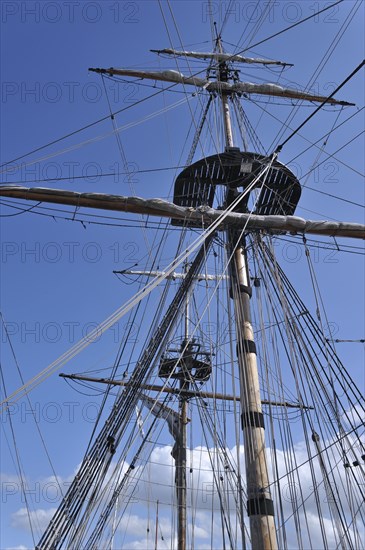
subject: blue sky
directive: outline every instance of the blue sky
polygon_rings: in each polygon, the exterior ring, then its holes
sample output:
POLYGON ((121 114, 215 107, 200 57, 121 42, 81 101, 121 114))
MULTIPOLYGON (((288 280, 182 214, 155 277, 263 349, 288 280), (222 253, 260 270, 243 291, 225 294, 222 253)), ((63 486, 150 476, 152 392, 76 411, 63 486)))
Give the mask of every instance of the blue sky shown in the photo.
MULTIPOLYGON (((211 43, 209 8, 220 28, 229 2, 172 2, 173 18, 165 2, 146 1, 61 2, 2 1, 1 66, 2 93, 1 163, 10 161, 110 113, 101 77, 88 71, 89 67, 177 68, 172 61, 162 60, 148 50, 171 47, 210 51, 211 43)), ((12 216, 14 209, 2 207, 1 230, 2 247, 1 308, 24 379, 29 380, 135 293, 137 286, 123 284, 112 274, 112 270, 145 265, 146 249, 143 232, 135 228, 86 225, 30 214, 12 216)), ((191 122, 191 112, 199 105, 194 97, 188 103, 120 133, 129 169, 133 173, 132 190, 125 176, 101 177, 104 173, 125 171, 115 136, 60 154, 59 150, 112 131, 109 120, 21 160, 34 164, 13 163, 10 171, 2 174, 4 183, 19 182, 28 185, 151 197, 169 197, 175 170, 147 173, 137 171, 178 166, 184 161, 190 148, 183 145, 191 122), (33 181, 57 177, 65 180, 37 183, 33 181), (94 181, 79 178, 95 174, 94 181)), ((334 156, 321 155, 318 168, 308 177, 297 214, 310 219, 330 218, 364 223, 363 209, 312 191, 309 187, 363 204, 363 136, 343 146, 364 129, 362 112, 330 136, 325 150, 334 156)), ((90 434, 98 397, 77 394, 55 375, 30 394, 55 466, 63 479, 69 479, 80 460, 90 434)), ((314 264, 335 338, 364 338, 363 256, 318 248, 314 253, 314 264)), ((295 63, 293 68, 282 73, 290 86, 305 87, 356 3, 348 0, 310 21, 244 53, 295 63)), ((223 30, 226 51, 232 51, 230 44, 254 44, 305 17, 325 2, 275 2, 261 27, 254 28, 267 3, 259 3, 255 13, 255 2, 233 2, 223 30)), ((303 150, 363 106, 363 74, 358 74, 339 92, 337 97, 356 103, 356 107, 343 110, 323 109, 285 146, 279 158, 302 178, 316 161, 318 150, 313 148, 296 158, 303 150)), ((311 87, 323 96, 341 83, 362 60, 364 49, 363 4, 311 87)), ((119 127, 137 121, 184 98, 179 93, 164 94, 134 107, 130 105, 152 93, 154 89, 105 81, 112 110, 130 107, 115 119, 119 127)), ((26 402, 20 402, 13 411, 21 453, 32 457, 25 471, 33 486, 51 474, 39 452, 26 402)), ((66 368, 69 373, 112 364, 126 322, 123 318, 114 329, 109 329, 101 342, 93 344, 66 368)), ((243 105, 262 142, 269 149, 291 107, 245 101, 243 105)), ((5 496, 1 549, 31 544, 29 534, 12 516, 23 506, 18 494, 5 496)), ((313 305, 302 248, 283 242, 278 247, 278 257, 307 300, 313 305)), ((362 347, 358 344, 341 344, 338 350, 360 385, 364 383, 362 347)), ((3 364, 8 394, 20 385, 12 355, 2 328, 3 364)), ((271 72, 244 66, 241 80, 276 82, 278 69, 271 72)), ((1 470, 10 479, 16 473, 5 441, 1 470)), ((312 110, 308 107, 301 109, 290 124, 295 129, 312 110)), ((164 266, 173 258, 172 249, 163 251, 164 266)), ((202 63, 194 64, 193 70, 202 70, 202 63)))

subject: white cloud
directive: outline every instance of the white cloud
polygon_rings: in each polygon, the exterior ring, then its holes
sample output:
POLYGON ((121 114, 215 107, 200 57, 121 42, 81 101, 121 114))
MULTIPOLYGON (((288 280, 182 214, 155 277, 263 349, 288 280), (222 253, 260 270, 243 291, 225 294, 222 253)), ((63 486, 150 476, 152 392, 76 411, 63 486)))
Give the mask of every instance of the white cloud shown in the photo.
POLYGON ((149 550, 153 548, 152 542, 149 539, 146 538, 128 543, 128 549, 133 550, 149 550))
POLYGON ((13 474, 9 474, 5 472, 0 472, 0 483, 19 483, 19 479, 18 475, 13 474))
POLYGON ((119 524, 118 529, 123 532, 127 531, 129 535, 134 536, 140 536, 143 531, 146 531, 146 519, 134 514, 129 515, 127 512, 122 518, 119 524))
POLYGON ((17 529, 28 531, 30 530, 30 523, 37 528, 42 532, 47 526, 49 522, 53 516, 57 508, 44 509, 40 508, 29 512, 28 514, 27 508, 21 508, 11 515, 11 524, 12 528, 17 529))
MULTIPOLYGON (((174 461, 171 455, 172 446, 167 445, 154 447, 149 458, 141 461, 129 474, 128 481, 119 498, 119 511, 122 515, 116 535, 116 539, 125 541, 125 548, 139 550, 153 548, 156 516, 156 502, 159 501, 159 535, 163 549, 164 540, 168 548, 176 535, 176 497, 174 461)), ((236 509, 237 489, 236 474, 232 469, 237 457, 236 447, 224 450, 233 466, 228 467, 223 452, 201 446, 187 452, 188 514, 188 538, 194 536, 194 547, 199 550, 212 547, 211 539, 221 545, 222 528, 219 510, 222 499, 226 504, 226 515, 229 519, 233 533, 240 531, 238 515, 230 513, 236 509), (217 484, 219 489, 215 485, 212 462, 219 471, 217 484), (210 527, 212 516, 214 525, 210 527)), ((289 451, 277 451, 278 468, 280 480, 283 514, 285 518, 291 517, 285 523, 289 549, 299 547, 300 540, 297 536, 293 513, 296 513, 302 531, 301 535, 304 546, 311 541, 315 548, 323 545, 321 526, 313 486, 312 475, 314 471, 316 477, 324 528, 329 546, 333 548, 336 543, 326 491, 322 480, 320 462, 314 457, 311 466, 308 462, 307 450, 304 444, 299 443, 289 451), (286 472, 286 465, 292 461, 294 454, 299 467, 298 476, 289 477, 286 472), (305 505, 306 517, 302 510, 305 505)), ((31 513, 31 520, 40 533, 45 529, 55 510, 40 507, 31 513)), ((25 508, 21 508, 11 516, 11 524, 14 529, 29 530, 28 515, 25 508)), ((339 498, 347 516, 350 512, 341 482, 344 473, 341 468, 333 473, 339 489, 339 498)), ((103 497, 103 503, 108 502, 116 483, 112 483, 110 488, 103 497)), ((241 471, 244 472, 244 450, 242 445, 239 449, 241 471)), ((57 483, 55 477, 47 477, 41 482, 45 485, 57 483)), ((271 457, 271 449, 267 451, 269 470, 272 470, 271 457)), ((64 483, 73 477, 57 478, 58 483, 64 483)), ((17 479, 6 475, 3 479, 14 481, 17 479)), ((124 473, 128 467, 127 461, 122 468, 124 473)), ((107 475, 108 481, 116 462, 107 475)), ((276 516, 279 522, 280 516, 278 509, 276 516)), ((331 442, 322 442, 324 446, 331 442)), ((353 540, 353 532, 349 535, 353 540)))

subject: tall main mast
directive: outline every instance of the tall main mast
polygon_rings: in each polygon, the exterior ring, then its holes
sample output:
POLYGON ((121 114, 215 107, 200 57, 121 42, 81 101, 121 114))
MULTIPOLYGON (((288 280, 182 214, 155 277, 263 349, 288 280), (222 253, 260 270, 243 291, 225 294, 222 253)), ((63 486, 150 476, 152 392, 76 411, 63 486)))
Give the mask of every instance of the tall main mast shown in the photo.
MULTIPOLYGON (((244 236, 239 231, 227 230, 229 253, 232 257, 230 269, 231 277, 231 294, 234 301, 235 316, 237 332, 237 347, 240 387, 241 423, 244 440, 247 494, 247 510, 250 520, 250 529, 252 550, 272 550, 277 549, 277 544, 273 503, 269 487, 269 480, 265 449, 264 421, 262 411, 255 342, 251 318, 250 298, 252 293, 248 273, 247 254, 244 236)), ((221 98, 223 114, 226 144, 227 149, 234 147, 228 93, 222 87, 221 98)), ((219 64, 218 77, 220 82, 227 82, 229 75, 228 64, 224 61, 219 64)), ((217 49, 222 53, 221 38, 217 37, 217 49)), ((226 195, 228 203, 229 191, 228 186, 226 195)))

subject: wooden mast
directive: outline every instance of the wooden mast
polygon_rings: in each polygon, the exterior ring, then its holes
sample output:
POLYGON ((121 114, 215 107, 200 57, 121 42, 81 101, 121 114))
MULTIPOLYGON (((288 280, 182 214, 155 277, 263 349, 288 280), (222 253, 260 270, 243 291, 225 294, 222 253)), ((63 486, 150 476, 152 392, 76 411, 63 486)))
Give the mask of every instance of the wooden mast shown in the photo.
MULTIPOLYGON (((249 518, 252 550, 277 550, 277 543, 274 516, 274 508, 269 486, 269 480, 265 449, 264 424, 258 374, 257 360, 253 329, 251 321, 250 298, 252 293, 248 274, 247 255, 244 237, 237 231, 228 230, 229 252, 232 256, 231 265, 231 290, 234 303, 237 332, 237 349, 240 385, 241 421, 243 432, 245 456, 247 492, 247 511, 249 518)), ((229 105, 228 94, 222 86, 221 98, 227 149, 234 147, 229 105)), ((219 66, 218 76, 221 82, 227 82, 229 69, 226 62, 221 62, 219 66)), ((217 39, 218 50, 222 53, 222 48, 220 35, 217 39)), ((227 189, 227 203, 229 200, 229 189, 227 189)))
MULTIPOLYGON (((186 432, 188 399, 186 395, 181 394, 179 398, 179 436, 177 439, 176 474, 176 482, 178 509, 178 550, 186 550, 186 530, 187 526, 186 515, 186 496, 187 492, 186 475, 187 436, 186 432)), ((182 343, 183 353, 183 366, 189 359, 188 343, 189 339, 189 289, 187 292, 185 307, 185 324, 184 339, 182 343)), ((189 390, 189 383, 186 379, 187 373, 181 367, 180 391, 189 390)), ((187 272, 188 267, 186 263, 185 272, 187 272)))

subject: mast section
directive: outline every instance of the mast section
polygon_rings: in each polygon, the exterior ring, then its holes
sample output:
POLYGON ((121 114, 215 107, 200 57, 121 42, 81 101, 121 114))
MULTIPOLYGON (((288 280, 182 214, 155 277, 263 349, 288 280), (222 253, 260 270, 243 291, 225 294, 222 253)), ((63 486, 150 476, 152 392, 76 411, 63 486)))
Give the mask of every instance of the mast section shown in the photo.
MULTIPOLYGON (((186 500, 187 490, 186 475, 187 439, 186 426, 188 421, 187 416, 188 399, 186 395, 180 393, 179 404, 179 436, 177 440, 176 473, 176 483, 178 510, 178 550, 186 550, 186 526, 187 528, 186 507, 187 502, 186 500)), ((189 297, 190 292, 187 288, 185 307, 184 332, 184 339, 182 343, 182 348, 184 349, 183 356, 185 361, 189 361, 188 353, 189 335, 189 297)), ((180 382, 180 388, 181 392, 189 389, 189 383, 182 374, 180 382)), ((188 264, 185 265, 185 274, 188 270, 188 264)))
MULTIPOLYGON (((251 321, 250 298, 252 293, 248 274, 247 253, 245 245, 245 239, 238 231, 228 230, 229 257, 232 255, 230 274, 231 278, 231 295, 234 301, 235 314, 237 333, 237 349, 240 385, 241 421, 244 439, 247 490, 247 511, 250 521, 251 544, 253 550, 277 550, 277 545, 273 503, 270 492, 268 472, 265 449, 264 425, 258 373, 256 350, 253 328, 251 321)), ((221 97, 226 143, 226 149, 234 147, 229 103, 227 93, 222 85, 221 97)), ((229 69, 226 62, 219 62, 218 67, 218 77, 220 82, 227 82, 229 75, 229 69)), ((217 39, 217 46, 219 53, 223 53, 220 35, 217 39)), ((228 186, 226 197, 227 204, 230 199, 230 190, 228 186)))

